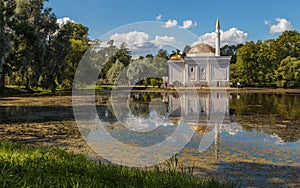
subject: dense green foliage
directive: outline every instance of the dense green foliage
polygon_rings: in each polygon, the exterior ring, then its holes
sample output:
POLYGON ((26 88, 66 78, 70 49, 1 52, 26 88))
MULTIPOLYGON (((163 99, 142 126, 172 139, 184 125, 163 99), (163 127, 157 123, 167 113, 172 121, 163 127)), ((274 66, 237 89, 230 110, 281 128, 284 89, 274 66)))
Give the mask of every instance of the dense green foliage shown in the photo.
POLYGON ((26 1, 22 0, 0 0, 0 7, 1 12, 0 39, 1 43, 0 52, 0 76, 1 78, 0 87, 4 85, 4 75, 7 79, 7 83, 26 86, 27 91, 41 87, 45 89, 50 89, 54 92, 58 85, 62 85, 63 82, 70 87, 72 83, 74 72, 70 71, 79 61, 78 55, 82 55, 88 47, 88 28, 81 25, 69 22, 63 24, 59 24, 55 15, 50 8, 44 8, 44 0, 30 0, 26 1))
POLYGON ((5 85, 4 81, 4 77, 6 68, 5 60, 9 53, 11 49, 9 48, 11 47, 10 43, 12 32, 11 28, 12 28, 14 24, 14 20, 13 18, 16 5, 14 1, 15 0, 0 0, 0 50, 0 93, 4 86, 5 85))
POLYGON ((86 187, 234 187, 229 184, 222 184, 215 180, 211 179, 202 179, 180 172, 176 171, 176 160, 170 161, 169 164, 170 169, 163 172, 158 169, 150 171, 144 171, 134 168, 133 169, 100 163, 93 161, 89 161, 85 156, 69 154, 61 150, 24 146, 26 145, 15 144, 8 142, 0 142, 0 186, 3 187, 86 187))
POLYGON ((300 87, 300 71, 299 67, 300 53, 300 33, 296 31, 285 31, 276 39, 268 40, 263 42, 259 41, 255 43, 252 41, 248 42, 244 45, 239 47, 236 54, 236 63, 231 64, 231 80, 234 82, 239 82, 246 86, 271 87, 278 87, 289 88, 300 87))

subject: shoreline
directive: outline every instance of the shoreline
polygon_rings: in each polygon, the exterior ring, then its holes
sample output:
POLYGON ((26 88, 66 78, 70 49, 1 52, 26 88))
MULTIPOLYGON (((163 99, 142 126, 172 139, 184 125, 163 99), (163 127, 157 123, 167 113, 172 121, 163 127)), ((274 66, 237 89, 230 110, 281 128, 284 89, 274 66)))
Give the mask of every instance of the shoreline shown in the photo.
MULTIPOLYGON (((118 90, 121 91, 127 92, 146 93, 166 93, 189 92, 194 92, 201 93, 216 92, 237 93, 241 94, 245 93, 260 94, 258 93, 273 94, 300 94, 300 88, 294 89, 272 88, 256 88, 252 87, 238 88, 187 88, 189 87, 183 88, 184 87, 178 88, 156 88, 146 87, 148 88, 142 87, 122 87, 118 90)), ((35 93, 29 93, 25 92, 8 94, 0 95, 0 99, 4 100, 2 99, 9 97, 36 97, 36 98, 48 96, 72 96, 72 90, 68 90, 64 91, 58 91, 55 93, 50 93, 46 92, 42 93, 37 92, 35 93)), ((103 88, 99 89, 95 89, 96 94, 97 93, 104 93, 109 94, 114 88, 107 89, 103 88)), ((83 91, 88 91, 90 89, 82 89, 78 91, 80 91, 85 92, 83 91)))

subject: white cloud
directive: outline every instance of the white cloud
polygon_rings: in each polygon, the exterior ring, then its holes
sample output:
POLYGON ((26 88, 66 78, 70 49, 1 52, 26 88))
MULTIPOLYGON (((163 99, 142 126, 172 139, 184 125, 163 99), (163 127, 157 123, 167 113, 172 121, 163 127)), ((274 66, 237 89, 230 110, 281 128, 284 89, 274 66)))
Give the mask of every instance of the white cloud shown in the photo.
POLYGON ((277 33, 281 33, 285 31, 290 30, 292 29, 292 25, 290 21, 289 21, 284 18, 277 18, 275 19, 277 23, 276 24, 272 24, 272 22, 267 20, 266 19, 265 24, 270 26, 270 33, 273 34, 277 33))
POLYGON ((166 45, 171 45, 176 43, 176 39, 174 37, 166 36, 156 36, 154 40, 151 41, 154 45, 160 48, 161 48, 166 45))
MULTIPOLYGON (((244 44, 246 42, 248 35, 248 34, 234 27, 226 31, 222 31, 221 29, 221 46, 230 45, 244 44)), ((207 33, 201 36, 200 35, 199 41, 195 42, 194 44, 202 43, 206 43, 212 46, 215 46, 216 33, 214 32, 210 33, 207 33)))
MULTIPOLYGON (((183 25, 178 27, 186 29, 188 28, 195 27, 197 26, 197 23, 192 21, 193 20, 185 20, 184 22, 183 20, 183 25)), ((176 27, 178 25, 178 21, 174 19, 170 19, 166 22, 165 22, 164 26, 165 28, 169 28, 176 27)))
POLYGON ((160 21, 162 19, 162 15, 161 14, 157 16, 156 15, 156 20, 160 21))
POLYGON ((114 40, 114 42, 116 46, 120 46, 122 43, 126 43, 128 46, 128 47, 133 49, 147 46, 150 42, 151 43, 157 47, 162 47, 165 45, 171 45, 175 43, 176 41, 175 37, 165 36, 155 36, 155 37, 152 41, 147 33, 144 32, 132 31, 131 32, 125 33, 117 33, 111 36, 110 39, 110 40, 114 40))
POLYGON ((182 28, 187 29, 187 28, 196 27, 197 25, 197 23, 192 21, 193 20, 185 20, 184 22, 183 20, 183 24, 182 28))
POLYGON ((150 41, 149 40, 150 36, 144 32, 132 31, 133 32, 123 33, 117 33, 111 36, 110 39, 110 40, 114 40, 115 45, 118 46, 122 44, 122 43, 126 43, 128 46, 129 47, 137 47, 145 45, 143 44, 150 41))
POLYGON ((156 52, 160 49, 167 45, 171 45, 175 43, 176 43, 176 41, 175 37, 167 36, 155 36, 154 38, 150 37, 150 35, 144 32, 134 31, 130 31, 132 32, 124 33, 117 33, 111 36, 109 40, 114 40, 114 44, 118 47, 123 43, 126 43, 128 48, 131 50, 133 56, 138 57, 141 55, 144 55, 150 53, 156 52))
POLYGON ((178 21, 173 19, 169 19, 165 24, 164 27, 169 28, 177 26, 178 22, 178 21))
POLYGON ((60 26, 63 25, 67 24, 68 22, 75 23, 75 21, 70 19, 70 17, 63 17, 65 18, 61 18, 57 19, 57 22, 60 26))

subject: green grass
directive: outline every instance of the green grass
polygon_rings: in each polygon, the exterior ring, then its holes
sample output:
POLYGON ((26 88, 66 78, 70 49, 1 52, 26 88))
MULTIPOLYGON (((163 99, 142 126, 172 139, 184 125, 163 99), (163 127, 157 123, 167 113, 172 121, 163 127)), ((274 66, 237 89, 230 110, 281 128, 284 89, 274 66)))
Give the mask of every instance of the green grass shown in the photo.
POLYGON ((13 96, 30 95, 38 95, 36 96, 43 95, 47 95, 51 93, 51 91, 49 90, 43 90, 42 88, 38 88, 35 90, 31 90, 29 91, 25 89, 25 86, 7 85, 6 86, 6 87, 0 91, 0 96, 5 96, 3 97, 9 96, 13 96))
POLYGON ((213 179, 202 179, 186 174, 170 170, 162 172, 157 169, 152 171, 145 171, 134 168, 129 168, 99 163, 94 161, 90 161, 85 157, 81 155, 76 155, 67 153, 61 150, 23 145, 10 142, 0 142, 0 187, 86 187, 170 187, 233 187, 232 185, 222 184, 213 179))

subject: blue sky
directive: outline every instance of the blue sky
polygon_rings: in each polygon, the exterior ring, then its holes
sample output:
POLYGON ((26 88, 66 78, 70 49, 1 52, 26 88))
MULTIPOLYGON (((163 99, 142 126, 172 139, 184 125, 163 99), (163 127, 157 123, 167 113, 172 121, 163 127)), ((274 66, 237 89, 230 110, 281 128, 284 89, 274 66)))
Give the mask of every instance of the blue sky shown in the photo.
MULTIPOLYGON (((300 14, 299 10, 300 4, 299 0, 280 1, 278 0, 253 0, 249 1, 235 0, 228 1, 214 0, 210 1, 194 0, 187 1, 167 0, 153 0, 149 1, 143 0, 51 0, 46 6, 52 7, 58 18, 70 17, 70 19, 89 27, 90 38, 99 38, 112 30, 125 25, 137 22, 152 21, 168 22, 169 26, 182 27, 185 20, 187 29, 203 40, 208 43, 212 40, 212 34, 215 30, 215 26, 216 18, 219 17, 221 24, 221 29, 225 32, 222 36, 225 40, 229 40, 233 43, 238 43, 242 41, 259 40, 264 40, 277 37, 282 32, 286 30, 295 30, 300 31, 300 14)), ((132 31, 136 30, 133 27, 132 31)))

